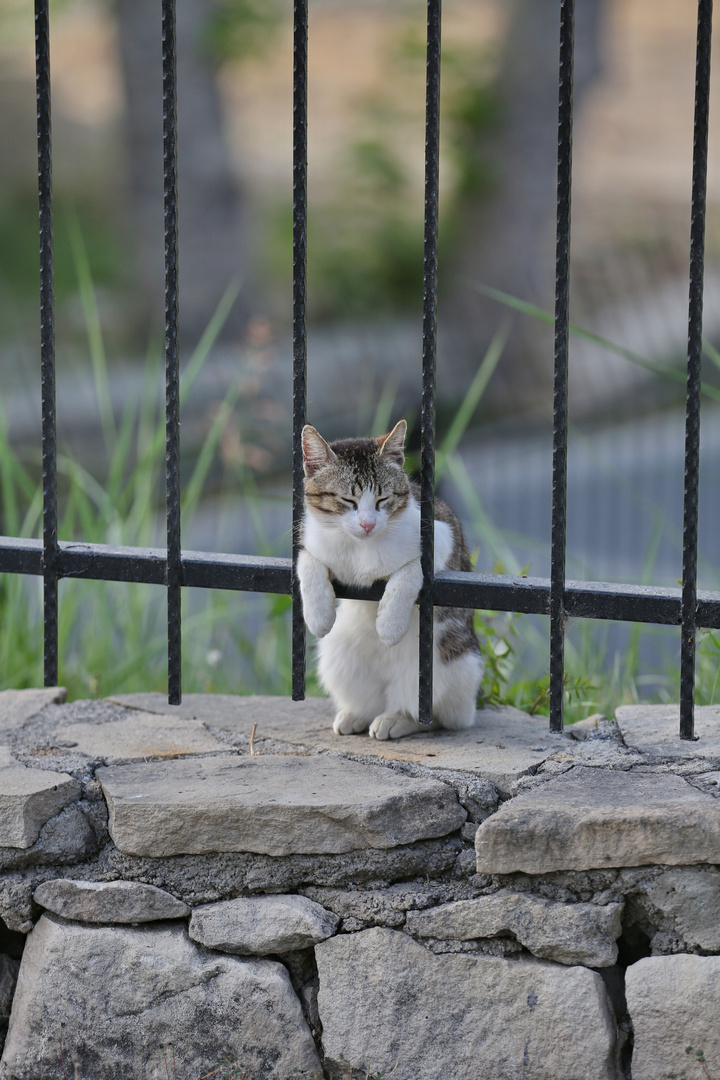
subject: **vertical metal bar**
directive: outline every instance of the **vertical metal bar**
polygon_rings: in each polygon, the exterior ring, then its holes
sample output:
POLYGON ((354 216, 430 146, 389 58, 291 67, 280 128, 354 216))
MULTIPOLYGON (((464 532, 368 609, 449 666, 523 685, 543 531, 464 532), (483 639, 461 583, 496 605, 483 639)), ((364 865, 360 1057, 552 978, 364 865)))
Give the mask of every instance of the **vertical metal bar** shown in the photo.
POLYGON ((550 626, 550 731, 561 731, 563 727, 564 689, 564 645, 565 613, 564 608, 566 540, 568 377, 569 286, 572 149, 573 63, 574 43, 574 0, 561 0, 560 27, 557 204, 553 426, 553 459, 551 549, 550 626))
POLYGON ((686 407, 683 539, 680 718, 680 738, 687 740, 694 739, 694 692, 696 636, 698 512, 699 442, 705 223, 712 13, 712 0, 699 0, 698 7, 692 194, 686 407))
POLYGON ((44 682, 46 686, 58 685, 58 576, 57 571, 58 549, 57 524, 55 344, 54 329, 52 176, 49 32, 48 0, 35 0, 36 72, 40 278, 42 424, 43 524, 44 634, 44 682))
POLYGON ((175 0, 162 0, 163 138, 165 266, 165 322, 166 428, 167 602, 168 636, 168 699, 170 704, 181 704, 181 563, 179 449, 179 373, 178 350, 178 241, 176 53, 175 0))
POLYGON ((295 0, 294 11, 293 148, 293 511, 292 588, 292 700, 303 700, 305 696, 306 640, 299 581, 296 572, 303 508, 303 466, 301 434, 306 415, 307 348, 306 327, 307 211, 307 68, 308 46, 308 0, 295 0))
POLYGON ((421 562, 423 581, 419 607, 419 723, 432 724, 433 684, 433 625, 434 545, 435 416, 435 392, 437 324, 436 311, 438 215, 440 85, 441 21, 441 0, 427 0, 427 52, 424 238, 422 380, 421 425, 421 562))

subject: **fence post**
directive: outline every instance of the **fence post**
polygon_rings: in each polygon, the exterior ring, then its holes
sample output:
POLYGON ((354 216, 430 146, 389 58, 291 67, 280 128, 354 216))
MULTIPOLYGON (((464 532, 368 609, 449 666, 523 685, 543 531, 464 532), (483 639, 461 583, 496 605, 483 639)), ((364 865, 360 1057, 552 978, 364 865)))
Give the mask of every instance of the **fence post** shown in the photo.
POLYGON ((685 740, 694 740, 694 694, 697 612, 697 561, 700 401, 705 229, 712 9, 712 0, 698 0, 698 12, 693 159, 692 196, 686 404, 682 595, 680 715, 680 737, 685 740))
POLYGON ((432 724, 433 684, 434 482, 435 464, 435 388, 437 323, 436 312, 439 160, 441 0, 428 0, 427 11, 426 127, 425 164, 422 383, 421 420, 421 511, 420 531, 423 584, 419 602, 419 690, 418 717, 421 724, 432 724))
POLYGON ((167 559, 168 691, 169 704, 181 704, 181 593, 182 575, 180 521, 179 432, 178 292, 178 230, 177 151, 176 50, 175 0, 162 0, 163 127, 165 267, 165 356, 166 378, 166 479, 167 559))
POLYGON ((43 573, 44 675, 45 686, 53 686, 58 684, 58 569, 56 435, 56 389, 55 368, 52 162, 49 21, 49 0, 35 0, 36 83, 38 159, 38 192, 39 214, 41 370, 42 403, 43 573))
POLYGON ((553 457, 550 603, 550 730, 558 732, 563 730, 564 690, 565 575, 566 565, 568 370, 570 225, 571 207, 573 72, 574 29, 574 0, 562 0, 560 18, 557 209, 553 425, 553 457))
POLYGON ((292 514, 293 524, 291 589, 292 595, 292 700, 303 700, 305 696, 306 654, 306 637, 297 567, 301 525, 304 505, 302 431, 306 419, 307 347, 306 321, 307 233, 307 70, 308 48, 308 0, 295 0, 294 13, 293 130, 293 357, 292 514))

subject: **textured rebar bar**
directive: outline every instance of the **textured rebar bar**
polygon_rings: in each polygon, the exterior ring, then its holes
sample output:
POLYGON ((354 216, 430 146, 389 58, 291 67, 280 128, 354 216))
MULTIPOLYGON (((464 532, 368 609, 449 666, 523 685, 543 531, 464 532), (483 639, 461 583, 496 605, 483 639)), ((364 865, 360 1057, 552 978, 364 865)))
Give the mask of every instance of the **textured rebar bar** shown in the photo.
POLYGON ((58 685, 58 575, 57 570, 58 548, 57 523, 55 346, 54 324, 52 170, 50 77, 49 0, 35 0, 36 83, 38 160, 39 240, 40 266, 40 328, 41 350, 43 527, 43 571, 44 681, 47 686, 58 685))
POLYGON ((440 95, 441 0, 427 0, 427 57, 426 90, 424 239, 421 434, 421 562, 423 582, 419 605, 419 720, 421 724, 432 724, 433 684, 433 625, 435 436, 435 381, 436 375, 438 202, 440 95))
POLYGON ((294 15, 293 141, 293 458, 293 497, 292 504, 293 526, 292 571, 292 700, 303 700, 305 696, 306 640, 299 581, 296 573, 303 509, 303 464, 301 435, 306 415, 306 383, 307 361, 306 311, 307 223, 307 60, 308 38, 308 0, 295 0, 294 15))
POLYGON ((178 236, 176 46, 175 0, 162 0, 163 161, 164 181, 165 293, 166 447, 167 585, 168 663, 168 699, 170 704, 181 704, 181 589, 182 579, 180 517, 178 307, 178 236))
POLYGON ((562 731, 563 725, 564 691, 565 574, 566 552, 567 489, 568 354, 569 320, 569 274, 571 195, 574 25, 574 0, 561 0, 560 22, 557 203, 553 424, 553 464, 552 487, 550 627, 550 731, 562 731))
POLYGON ((687 740, 694 739, 694 694, 697 612, 698 481, 699 477, 700 399, 706 195, 712 14, 712 0, 699 0, 698 13, 693 158, 687 369, 683 535, 680 719, 680 738, 687 740))

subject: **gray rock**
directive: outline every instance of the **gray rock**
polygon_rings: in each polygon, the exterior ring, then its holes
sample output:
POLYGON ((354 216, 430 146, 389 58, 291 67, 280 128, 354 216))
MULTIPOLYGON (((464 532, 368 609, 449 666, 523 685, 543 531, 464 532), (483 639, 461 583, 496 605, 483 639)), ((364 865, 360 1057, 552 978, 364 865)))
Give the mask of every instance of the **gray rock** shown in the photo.
POLYGON ((348 924, 348 920, 354 920, 363 927, 376 925, 396 927, 404 925, 405 915, 408 910, 425 908, 454 897, 452 886, 442 884, 434 885, 410 884, 401 883, 381 890, 375 889, 348 890, 312 887, 304 889, 305 894, 332 911, 343 919, 345 929, 350 929, 352 924, 348 924))
POLYGON ((720 760, 720 705, 695 706, 695 732, 698 741, 684 741, 679 738, 679 705, 631 705, 619 707, 616 711, 616 718, 626 744, 648 755, 672 760, 713 759, 720 760))
POLYGON ((6 748, 0 747, 0 847, 28 849, 37 839, 42 825, 77 798, 80 792, 80 783, 65 774, 41 769, 29 768, 14 759, 6 748))
POLYGON ((190 914, 190 908, 170 894, 151 885, 128 881, 97 882, 68 879, 53 879, 42 884, 35 890, 33 898, 38 905, 65 918, 83 922, 120 924, 139 923, 167 919, 181 918, 190 914))
POLYGON ((454 940, 425 938, 421 941, 425 948, 438 955, 451 953, 458 954, 504 957, 512 957, 522 953, 523 947, 516 939, 509 937, 497 937, 496 938, 469 940, 454 940))
POLYGON ((666 870, 654 880, 648 889, 647 896, 653 907, 671 920, 675 931, 688 945, 698 947, 709 952, 720 952, 720 872, 717 868, 692 869, 666 870))
POLYGON ((25 934, 29 933, 33 926, 33 906, 32 897, 33 885, 31 881, 18 874, 0 876, 0 917, 10 930, 25 934))
POLYGON ((108 762, 118 762, 156 758, 174 758, 185 755, 194 755, 220 752, 228 748, 210 734, 202 722, 165 715, 128 711, 128 717, 106 724, 80 723, 67 725, 60 730, 62 740, 76 742, 77 746, 76 752, 108 762))
POLYGON ((340 921, 338 917, 304 896, 288 895, 282 896, 274 895, 251 898, 239 898, 197 908, 193 911, 189 927, 189 937, 208 948, 241 955, 281 955, 288 952, 309 948, 334 934, 340 921))
POLYGON ((66 690, 63 686, 45 688, 18 690, 8 690, 0 691, 0 733, 14 732, 23 726, 27 720, 33 717, 49 704, 65 702, 66 690))
POLYGON ((720 801, 698 791, 683 779, 669 774, 649 774, 638 771, 623 772, 590 768, 575 768, 503 804, 499 811, 481 824, 476 837, 477 869, 480 873, 503 874, 521 871, 530 874, 542 874, 557 870, 639 866, 653 864, 681 865, 720 862, 720 801))
POLYGON ((172 1043, 177 1076, 203 1076, 217 1067, 218 1060, 231 1060, 241 1072, 276 1080, 301 1080, 321 1071, 315 1047, 285 967, 277 963, 208 954, 190 942, 183 925, 136 928, 89 926, 44 915, 30 935, 23 956, 3 1060, 8 1073, 18 1080, 42 1080, 63 1075, 59 1039, 63 1033, 65 1073, 72 1077, 76 1064, 79 1076, 165 1076, 164 1051, 172 1043))
POLYGON ((196 760, 182 760, 101 768, 97 771, 110 811, 109 831, 119 850, 131 854, 153 856, 232 851, 264 853, 277 856, 299 853, 345 852, 365 848, 388 848, 425 838, 442 836, 459 829, 467 817, 452 790, 440 782, 408 777, 391 770, 330 755, 308 756, 291 755, 242 757, 235 755, 196 760))
POLYGON ((474 878, 476 873, 476 856, 475 852, 472 848, 468 848, 459 854, 453 869, 453 876, 459 878, 474 878))
POLYGON ((435 1080, 439 1077, 468 1080, 491 1076, 494 1080, 580 1080, 614 1080, 615 1025, 601 976, 584 968, 560 968, 542 961, 452 954, 435 955, 400 931, 376 928, 359 933, 334 937, 316 947, 319 981, 318 1004, 327 1063, 347 1062, 362 1073, 392 1072, 393 1080, 435 1080))
POLYGON ((595 714, 583 720, 572 724, 565 728, 566 733, 570 738, 578 741, 597 740, 609 740, 621 741, 622 737, 617 722, 612 719, 608 719, 604 714, 595 714))
POLYGON ((645 958, 627 968, 626 976, 626 1000, 634 1031, 634 1046, 632 1062, 632 1080, 698 1080, 702 1071, 696 1055, 687 1053, 686 1048, 690 1046, 703 1052, 712 1076, 716 1076, 720 1055, 720 957, 702 957, 691 954, 645 958))
POLYGON ((45 864, 64 865, 80 862, 96 853, 109 838, 105 826, 107 814, 104 805, 83 803, 69 805, 44 825, 35 843, 28 849, 0 848, 0 871, 19 869, 45 864))
POLYGON ((9 1017, 19 969, 19 963, 7 956, 0 954, 0 1029, 3 1021, 7 1021, 9 1017))
MULTIPOLYGON (((545 717, 533 717, 512 707, 478 710, 474 728, 464 731, 435 730, 416 734, 390 744, 371 739, 366 735, 336 736, 332 730, 333 704, 325 698, 309 698, 302 702, 292 702, 289 698, 252 696, 234 698, 226 695, 185 695, 181 708, 183 716, 197 718, 214 727, 250 736, 253 724, 257 724, 256 743, 268 739, 302 747, 333 750, 358 756, 417 764, 437 771, 452 770, 474 774, 491 782, 504 794, 509 794, 514 781, 538 766, 545 758, 567 743, 562 736, 549 733, 545 717)), ((167 713, 167 699, 161 694, 120 695, 112 700, 121 704, 159 713, 167 713)))
POLYGON ((699 785, 701 790, 705 789, 710 790, 710 794, 720 795, 720 772, 716 771, 711 771, 693 775, 692 781, 695 785, 699 785))
POLYGON ((491 895, 459 901, 425 911, 408 912, 406 927, 409 933, 424 938, 465 940, 492 937, 510 931, 533 955, 568 965, 581 964, 592 967, 609 967, 617 961, 616 941, 621 932, 622 904, 610 904, 600 907, 589 903, 564 904, 526 894, 502 891, 491 895))
POLYGON ((19 967, 18 962, 0 953, 0 1054, 2 1051, 4 1044, 19 967))

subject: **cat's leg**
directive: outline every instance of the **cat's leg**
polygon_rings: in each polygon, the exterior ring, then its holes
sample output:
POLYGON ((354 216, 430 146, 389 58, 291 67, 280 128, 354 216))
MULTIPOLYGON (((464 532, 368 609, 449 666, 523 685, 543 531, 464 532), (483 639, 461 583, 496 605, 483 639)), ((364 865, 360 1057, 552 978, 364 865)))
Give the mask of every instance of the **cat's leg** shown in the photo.
POLYGON ((378 606, 376 629, 381 642, 387 646, 393 646, 400 642, 410 628, 415 603, 422 585, 422 573, 419 559, 414 559, 389 576, 381 601, 378 606))
POLYGON ((318 674, 322 685, 333 699, 338 709, 333 725, 334 732, 341 735, 367 731, 374 717, 383 709, 385 700, 382 678, 382 666, 378 661, 379 644, 375 630, 375 613, 377 605, 373 603, 343 600, 338 607, 336 622, 332 630, 318 645, 318 674))
POLYGON ((483 661, 479 653, 472 651, 446 662, 441 659, 436 652, 434 666, 434 715, 439 726, 451 730, 459 730, 468 728, 474 725, 476 716, 477 697, 483 672, 483 661))
POLYGON ((387 685, 384 708, 375 717, 369 729, 370 736, 382 741, 401 738, 414 733, 431 730, 432 725, 419 725, 418 718, 418 615, 416 610, 411 613, 411 629, 394 648, 382 650, 387 666, 387 685))
POLYGON ((470 650, 449 661, 443 660, 437 644, 445 631, 441 622, 436 625, 433 673, 433 725, 418 724, 418 616, 414 613, 412 630, 390 654, 397 662, 393 664, 393 678, 389 678, 385 709, 373 721, 370 727, 370 735, 381 740, 401 738, 414 733, 430 731, 437 727, 455 730, 471 727, 475 721, 477 696, 482 676, 483 664, 481 656, 475 651, 470 650))
POLYGON ((304 619, 309 630, 316 638, 323 638, 329 633, 335 622, 335 594, 330 579, 329 568, 303 548, 298 555, 297 571, 300 584, 304 619))

